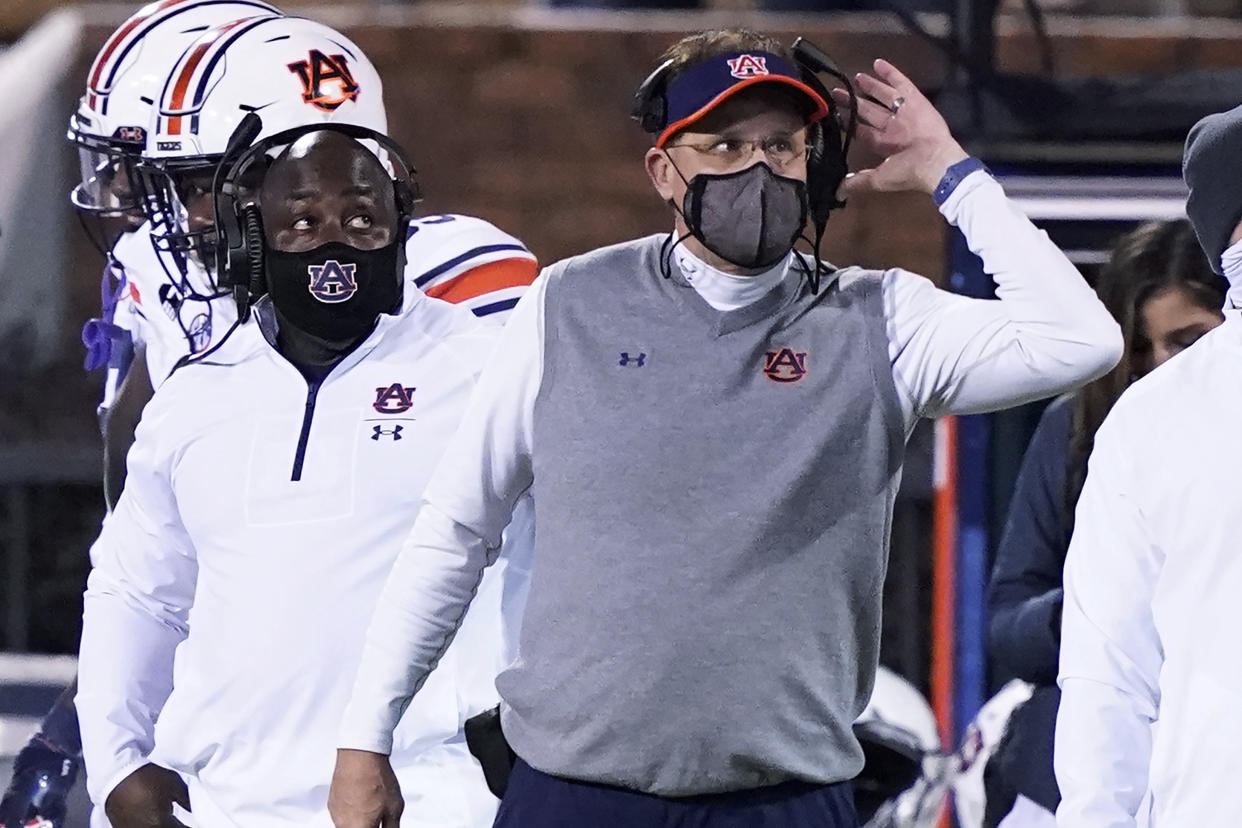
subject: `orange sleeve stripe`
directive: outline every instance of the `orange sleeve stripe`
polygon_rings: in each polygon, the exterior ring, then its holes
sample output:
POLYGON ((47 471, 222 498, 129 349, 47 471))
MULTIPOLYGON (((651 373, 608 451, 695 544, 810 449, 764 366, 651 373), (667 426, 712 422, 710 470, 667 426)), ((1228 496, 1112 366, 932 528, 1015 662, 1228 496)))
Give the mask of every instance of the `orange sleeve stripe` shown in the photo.
POLYGON ((502 289, 529 285, 538 274, 538 263, 530 259, 520 258, 510 258, 478 266, 447 281, 428 288, 425 293, 429 296, 456 304, 502 289))

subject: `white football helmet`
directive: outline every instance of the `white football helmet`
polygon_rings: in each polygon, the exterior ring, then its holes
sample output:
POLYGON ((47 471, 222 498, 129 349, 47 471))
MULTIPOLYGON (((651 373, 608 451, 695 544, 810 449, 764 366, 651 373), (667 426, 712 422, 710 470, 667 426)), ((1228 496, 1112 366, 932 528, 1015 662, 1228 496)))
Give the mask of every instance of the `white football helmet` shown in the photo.
POLYGON ((854 726, 854 732, 863 748, 867 764, 853 783, 857 812, 864 828, 936 828, 945 809, 953 766, 943 752, 935 718, 931 707, 915 687, 897 674, 881 666, 878 671, 871 699, 854 726))
POLYGON ((260 0, 162 0, 145 6, 126 20, 107 40, 90 67, 85 92, 69 124, 68 138, 79 146, 82 180, 70 194, 73 205, 84 212, 106 215, 141 215, 143 205, 131 164, 143 152, 155 107, 168 73, 186 47, 207 29, 239 18, 280 13, 276 8, 260 0))
POLYGON ((240 122, 251 111, 262 119, 262 129, 254 141, 294 128, 320 124, 350 124, 386 134, 387 121, 379 75, 365 54, 353 42, 331 28, 305 18, 270 16, 235 21, 210 29, 186 49, 164 82, 153 127, 149 133, 140 172, 160 216, 152 235, 159 249, 169 251, 184 271, 186 259, 198 259, 214 274, 212 227, 202 216, 192 221, 191 205, 212 193, 215 170, 240 122))

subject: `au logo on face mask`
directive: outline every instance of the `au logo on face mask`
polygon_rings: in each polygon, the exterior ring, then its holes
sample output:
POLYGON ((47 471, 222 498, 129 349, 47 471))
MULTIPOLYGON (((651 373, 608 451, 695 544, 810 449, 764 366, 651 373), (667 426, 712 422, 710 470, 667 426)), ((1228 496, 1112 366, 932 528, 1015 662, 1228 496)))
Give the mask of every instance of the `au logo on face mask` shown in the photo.
POLYGON ((288 68, 298 76, 303 86, 303 101, 321 110, 330 112, 335 110, 345 102, 357 99, 359 88, 349 69, 346 58, 343 54, 327 55, 317 50, 311 49, 306 60, 288 64, 288 68))
POLYGON ((763 372, 768 378, 776 382, 785 383, 790 383, 802 380, 807 373, 806 364, 807 352, 795 352, 790 348, 786 347, 776 351, 765 352, 765 365, 763 372))
POLYGON ((308 291, 319 301, 330 304, 340 303, 349 300, 358 290, 355 275, 356 265, 352 263, 342 264, 335 260, 329 260, 320 265, 308 265, 309 282, 308 291))

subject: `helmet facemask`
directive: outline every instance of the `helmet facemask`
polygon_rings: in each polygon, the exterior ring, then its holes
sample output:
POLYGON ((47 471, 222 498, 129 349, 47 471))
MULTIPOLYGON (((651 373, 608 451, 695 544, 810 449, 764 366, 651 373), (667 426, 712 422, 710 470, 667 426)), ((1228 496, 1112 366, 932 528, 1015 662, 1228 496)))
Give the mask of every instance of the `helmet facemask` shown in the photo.
POLYGON ((191 227, 191 208, 197 200, 210 197, 214 161, 195 159, 144 159, 138 166, 138 173, 145 195, 152 224, 151 237, 156 250, 172 259, 183 281, 195 264, 207 271, 210 287, 214 290, 214 275, 216 271, 214 257, 215 234, 212 225, 191 227))
MULTIPOLYGON (((213 214, 212 194, 215 190, 215 180, 218 157, 198 156, 193 158, 144 159, 138 166, 138 174, 145 196, 152 225, 151 235, 153 244, 162 257, 172 261, 179 276, 179 286, 187 296, 201 296, 205 288, 209 293, 208 299, 222 294, 217 278, 221 265, 217 260, 218 246, 213 214), (197 271, 206 273, 205 285, 197 287, 186 277, 197 271), (197 210, 200 218, 195 219, 191 210, 197 210)), ((257 163, 242 183, 242 191, 256 190, 266 165, 257 163)))
POLYGON ((77 115, 71 121, 67 138, 79 149, 80 181, 70 192, 70 199, 89 239, 105 255, 110 251, 121 234, 139 228, 145 219, 144 200, 135 165, 143 150, 143 130, 121 130, 127 137, 100 138, 83 129, 77 115))

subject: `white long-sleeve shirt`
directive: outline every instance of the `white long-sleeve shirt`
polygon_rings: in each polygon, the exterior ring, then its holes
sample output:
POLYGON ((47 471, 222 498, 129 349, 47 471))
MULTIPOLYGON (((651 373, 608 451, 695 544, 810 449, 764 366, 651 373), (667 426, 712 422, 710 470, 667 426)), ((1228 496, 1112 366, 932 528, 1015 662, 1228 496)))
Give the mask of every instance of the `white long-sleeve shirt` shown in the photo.
POLYGON ((1148 824, 1162 828, 1233 828, 1242 812, 1242 787, 1236 782, 1236 762, 1242 758, 1242 667, 1238 634, 1242 626, 1242 547, 1237 526, 1242 502, 1236 471, 1242 464, 1242 446, 1236 437, 1242 417, 1242 388, 1237 379, 1242 359, 1242 311, 1229 309, 1224 324, 1125 392, 1097 433, 1066 563, 1060 670, 1062 697, 1057 724, 1054 762, 1062 799, 1056 818, 1062 828, 1130 828, 1148 824))
MULTIPOLYGON (((883 284, 890 359, 908 431, 919 417, 996 409, 1059 393, 1102 374, 1116 364, 1122 346, 1119 328, 1069 261, 1004 195, 998 183, 984 172, 969 175, 940 209, 958 227, 996 282, 999 301, 974 300, 938 290, 928 279, 897 269, 886 273, 883 284)), ((542 376, 544 280, 541 276, 519 304, 503 333, 497 359, 486 369, 470 407, 426 493, 424 505, 378 605, 341 733, 340 746, 387 753, 396 714, 427 674, 470 594, 480 569, 493 556, 513 503, 532 484, 533 414, 542 376)), ((727 282, 701 270, 688 282, 711 302, 728 304, 727 282)), ((797 268, 788 265, 785 278, 801 278, 797 268)))
MULTIPOLYGON (((161 386, 143 416, 129 460, 128 485, 92 550, 93 569, 87 586, 77 702, 90 794, 99 805, 130 772, 150 760, 187 774, 201 803, 198 826, 330 826, 325 806, 337 731, 370 613, 418 505, 423 487, 461 415, 498 332, 460 308, 427 297, 408 283, 402 313, 380 318, 376 331, 314 387, 264 340, 257 325, 242 326, 209 361, 181 368, 161 386)), ((406 788, 416 789, 423 756, 457 737, 465 717, 495 704, 494 676, 507 661, 521 601, 524 568, 509 557, 497 580, 489 572, 456 646, 398 728, 395 764, 406 788)), ((488 802, 481 774, 471 772, 474 788, 462 797, 488 802)), ((443 824, 479 825, 464 819, 443 824)))

